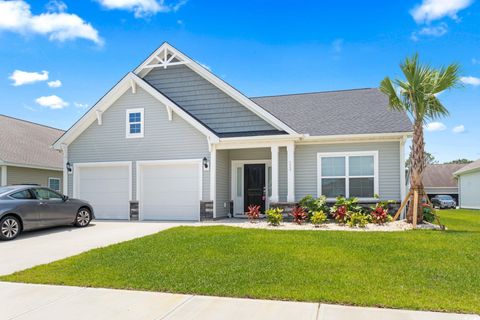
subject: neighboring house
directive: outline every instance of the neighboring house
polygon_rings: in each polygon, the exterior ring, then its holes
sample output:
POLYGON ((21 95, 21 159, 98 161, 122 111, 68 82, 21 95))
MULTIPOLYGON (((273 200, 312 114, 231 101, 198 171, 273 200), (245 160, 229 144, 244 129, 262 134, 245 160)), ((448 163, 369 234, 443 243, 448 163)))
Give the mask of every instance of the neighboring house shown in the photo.
POLYGON ((62 191, 62 154, 56 150, 52 148, 52 143, 56 141, 65 131, 34 123, 2 115, 0 115, 0 185, 27 184, 37 184, 43 186, 47 186, 58 191, 62 191))
POLYGON ((459 170, 466 165, 464 164, 432 164, 426 166, 424 173, 423 179, 424 187, 425 191, 430 199, 438 195, 449 195, 453 197, 458 203, 458 185, 457 180, 454 176, 454 172, 459 170))
POLYGON ((64 152, 64 166, 71 169, 64 172, 64 193, 90 201, 96 209, 96 218, 127 219, 138 209, 140 220, 198 220, 209 215, 215 218, 225 217, 232 213, 236 216, 243 215, 249 204, 257 204, 264 208, 277 205, 292 206, 304 196, 325 194, 333 201, 336 195, 356 196, 364 202, 373 202, 375 193, 383 198, 399 201, 405 197, 404 145, 412 130, 411 123, 405 113, 387 110, 388 100, 378 89, 365 89, 249 98, 167 43, 165 43, 134 70, 125 76, 55 143, 53 147, 64 152))
POLYGON ((460 198, 459 206, 462 208, 473 209, 480 209, 480 160, 478 160, 466 165, 462 168, 454 173, 458 180, 458 186, 460 198))

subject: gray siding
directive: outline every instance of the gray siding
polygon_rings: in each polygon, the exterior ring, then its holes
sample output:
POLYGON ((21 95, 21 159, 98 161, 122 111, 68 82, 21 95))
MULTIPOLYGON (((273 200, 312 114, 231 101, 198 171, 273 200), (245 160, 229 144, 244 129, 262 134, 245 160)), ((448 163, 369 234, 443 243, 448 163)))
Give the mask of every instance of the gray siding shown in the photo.
POLYGON ((371 142, 369 143, 334 144, 302 145, 297 145, 295 151, 295 197, 297 201, 309 194, 317 196, 317 153, 322 152, 339 152, 362 151, 379 151, 379 194, 382 199, 400 200, 400 147, 399 142, 371 142))
MULTIPOLYGON (((204 157, 210 158, 206 137, 177 115, 173 114, 173 120, 169 121, 165 107, 149 94, 137 87, 136 95, 129 90, 114 103, 102 116, 103 125, 98 125, 96 121, 89 126, 68 148, 68 155, 70 163, 122 161, 133 161, 133 199, 136 199, 136 170, 135 161, 146 160, 202 159, 204 157), (144 138, 126 138, 126 111, 130 108, 144 108, 144 138)), ((209 171, 203 171, 203 200, 209 200, 209 171)), ((69 195, 73 194, 73 175, 69 175, 68 187, 69 195)))
POLYGON ((21 167, 7 166, 7 185, 18 184, 37 184, 43 186, 48 186, 48 177, 60 179, 60 191, 62 191, 62 181, 63 173, 60 171, 49 170, 37 169, 21 167))
POLYGON ((166 69, 160 68, 156 68, 146 75, 145 80, 201 121, 213 130, 219 133, 270 130, 277 130, 245 107, 229 96, 205 79, 183 64, 178 66, 171 66, 166 69))
POLYGON ((216 217, 223 217, 228 216, 230 209, 230 200, 231 196, 230 187, 230 169, 229 150, 217 150, 217 164, 216 187, 216 217))

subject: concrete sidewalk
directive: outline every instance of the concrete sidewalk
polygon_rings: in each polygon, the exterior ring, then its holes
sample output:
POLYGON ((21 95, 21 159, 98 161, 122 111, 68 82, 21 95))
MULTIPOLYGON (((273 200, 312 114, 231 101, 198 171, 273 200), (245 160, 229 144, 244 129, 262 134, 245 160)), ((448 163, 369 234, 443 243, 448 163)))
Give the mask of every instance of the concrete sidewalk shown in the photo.
POLYGON ((130 319, 140 320, 183 319, 229 319, 274 320, 291 319, 299 320, 306 319, 312 320, 349 319, 366 320, 372 319, 401 320, 405 319, 438 320, 475 320, 480 320, 480 315, 467 315, 387 309, 352 307, 313 303, 226 298, 175 294, 119 290, 12 283, 0 282, 0 320, 15 319, 22 320, 45 319, 67 319, 71 320, 82 319, 94 320, 99 319, 113 319, 117 320, 130 319))

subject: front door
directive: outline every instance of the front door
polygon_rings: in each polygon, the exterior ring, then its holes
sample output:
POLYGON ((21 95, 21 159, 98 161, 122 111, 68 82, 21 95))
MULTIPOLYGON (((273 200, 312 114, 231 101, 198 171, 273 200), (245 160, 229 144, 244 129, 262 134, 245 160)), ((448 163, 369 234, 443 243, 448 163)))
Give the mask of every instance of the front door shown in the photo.
POLYGON ((265 164, 244 164, 244 205, 245 211, 248 210, 248 206, 253 205, 260 205, 262 214, 264 212, 265 208, 265 164))

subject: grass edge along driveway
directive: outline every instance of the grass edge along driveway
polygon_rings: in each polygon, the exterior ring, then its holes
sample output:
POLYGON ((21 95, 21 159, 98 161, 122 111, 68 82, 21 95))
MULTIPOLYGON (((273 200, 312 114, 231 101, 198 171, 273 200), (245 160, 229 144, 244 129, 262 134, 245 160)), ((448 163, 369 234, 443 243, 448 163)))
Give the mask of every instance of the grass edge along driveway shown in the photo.
POLYGON ((441 211, 442 222, 450 229, 446 232, 421 230, 401 232, 283 231, 249 229, 221 226, 205 227, 180 227, 167 230, 156 234, 94 250, 72 257, 5 276, 0 280, 7 281, 112 288, 237 297, 303 301, 452 312, 480 313, 480 212, 463 210, 441 211))

